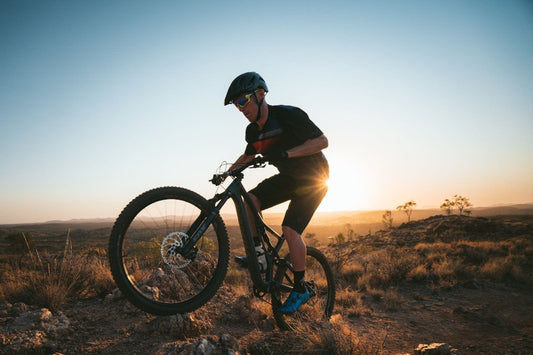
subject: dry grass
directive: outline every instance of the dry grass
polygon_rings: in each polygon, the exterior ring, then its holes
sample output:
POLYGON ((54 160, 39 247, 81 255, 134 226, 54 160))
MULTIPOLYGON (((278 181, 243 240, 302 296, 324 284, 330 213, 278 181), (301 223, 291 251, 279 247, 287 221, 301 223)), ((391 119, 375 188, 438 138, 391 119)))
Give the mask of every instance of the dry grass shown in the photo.
POLYGON ((67 233, 64 250, 60 256, 48 253, 40 253, 36 250, 30 250, 28 256, 29 260, 14 263, 3 270, 0 297, 0 301, 17 302, 23 302, 48 308, 53 311, 60 310, 69 299, 77 299, 106 294, 110 292, 114 286, 111 274, 102 257, 90 252, 83 254, 73 254, 72 247, 67 233))
POLYGON ((416 255, 411 254, 405 249, 399 249, 387 248, 383 249, 374 250, 363 255, 358 255, 355 263, 362 265, 364 271, 357 281, 357 286, 362 289, 369 288, 380 288, 385 289, 391 287, 395 287, 405 279, 410 270, 414 268, 419 261, 416 255))
MULTIPOLYGON (((484 240, 467 240, 467 233, 450 232, 439 240, 417 239, 410 245, 395 243, 391 238, 377 241, 370 239, 336 244, 321 248, 327 254, 336 273, 337 284, 336 313, 329 322, 301 322, 294 332, 274 332, 253 331, 238 341, 250 354, 278 353, 383 354, 383 346, 357 336, 342 317, 353 318, 372 316, 374 306, 390 312, 399 311, 405 302, 401 290, 414 284, 438 292, 442 290, 480 282, 507 282, 530 286, 532 279, 533 241, 530 235, 484 240)), ((105 250, 92 250, 83 254, 73 254, 68 237, 62 255, 30 253, 26 261, 6 264, 0 272, 0 301, 6 300, 12 303, 21 301, 54 309, 60 309, 68 300, 107 294, 115 287, 105 260, 105 250)), ((256 329, 265 324, 271 315, 270 305, 257 299, 250 299, 251 283, 247 271, 238 268, 231 262, 225 282, 230 287, 233 303, 224 305, 230 309, 222 317, 228 321, 245 323, 256 329)))
MULTIPOLYGON (((531 285, 533 265, 533 241, 530 234, 517 235, 507 234, 500 235, 488 234, 484 240, 483 235, 477 234, 468 240, 470 232, 460 230, 461 225, 456 226, 459 230, 452 230, 440 239, 431 234, 430 221, 425 225, 414 226, 412 230, 405 226, 399 230, 402 234, 389 231, 350 242, 330 244, 327 251, 329 257, 337 267, 337 309, 342 309, 343 314, 349 317, 357 317, 370 313, 374 303, 387 311, 400 311, 405 301, 401 289, 409 288, 411 284, 424 285, 434 293, 462 286, 478 288, 481 283, 511 283, 518 287, 531 285), (392 239, 405 236, 405 240, 392 239)), ((471 220, 473 226, 483 229, 487 222, 483 220, 471 220)), ((496 230, 508 231, 506 226, 496 230)), ((445 221, 454 227, 453 220, 445 221)))
POLYGON ((342 313, 348 317, 359 317, 370 314, 371 310, 366 306, 364 305, 362 292, 353 290, 350 288, 346 288, 342 290, 337 290, 336 297, 336 309, 343 309, 342 313))
POLYGON ((247 353, 254 354, 276 354, 280 353, 289 354, 339 354, 372 355, 383 354, 384 352, 382 344, 374 344, 365 338, 357 336, 351 329, 348 323, 344 320, 340 314, 332 316, 330 322, 308 322, 302 323, 292 332, 279 332, 265 333, 258 331, 254 331, 242 338, 240 342, 247 353))
POLYGON ((376 290, 385 290, 399 286, 405 282, 418 282, 426 283, 431 289, 443 289, 465 284, 478 280, 526 283, 531 281, 531 272, 533 256, 533 242, 530 238, 519 237, 501 241, 472 241, 466 240, 449 242, 419 243, 413 248, 405 247, 368 248, 363 253, 359 247, 353 243, 335 247, 334 255, 339 259, 349 260, 343 264, 338 273, 338 279, 343 287, 355 287, 360 290, 368 290, 376 300, 382 298, 376 290), (343 249, 346 255, 338 257, 343 249))
POLYGON ((414 248, 424 262, 419 264, 408 273, 408 279, 416 281, 431 281, 433 285, 438 284, 444 287, 452 287, 458 284, 463 284, 479 279, 489 281, 526 283, 532 280, 530 272, 533 247, 533 241, 521 237, 500 241, 459 241, 448 243, 439 242, 435 243, 420 243, 414 248))
POLYGON ((225 283, 229 284, 233 286, 245 286, 249 284, 250 280, 249 275, 247 269, 244 269, 233 262, 230 262, 229 265, 225 280, 225 283))

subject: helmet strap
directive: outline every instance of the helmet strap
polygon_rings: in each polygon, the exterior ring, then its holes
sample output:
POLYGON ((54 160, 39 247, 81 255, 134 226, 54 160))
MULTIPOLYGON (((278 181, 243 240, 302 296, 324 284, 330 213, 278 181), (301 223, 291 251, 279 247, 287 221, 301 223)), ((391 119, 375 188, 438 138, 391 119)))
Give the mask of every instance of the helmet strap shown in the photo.
POLYGON ((264 101, 264 99, 260 101, 258 99, 256 95, 256 92, 254 91, 253 95, 258 106, 258 110, 255 122, 259 121, 261 117, 261 111, 262 105, 264 101))

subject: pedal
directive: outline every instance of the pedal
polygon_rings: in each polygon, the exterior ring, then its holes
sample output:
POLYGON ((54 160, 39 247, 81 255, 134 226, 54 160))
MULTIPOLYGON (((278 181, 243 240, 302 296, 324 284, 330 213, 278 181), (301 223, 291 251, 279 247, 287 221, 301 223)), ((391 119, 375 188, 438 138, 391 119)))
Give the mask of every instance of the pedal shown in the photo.
POLYGON ((234 256, 234 260, 240 267, 245 268, 249 267, 248 266, 247 258, 244 256, 238 257, 240 256, 236 256, 235 258, 234 256))
POLYGON ((316 295, 316 287, 314 281, 304 281, 304 285, 308 291, 309 293, 310 298, 316 295))

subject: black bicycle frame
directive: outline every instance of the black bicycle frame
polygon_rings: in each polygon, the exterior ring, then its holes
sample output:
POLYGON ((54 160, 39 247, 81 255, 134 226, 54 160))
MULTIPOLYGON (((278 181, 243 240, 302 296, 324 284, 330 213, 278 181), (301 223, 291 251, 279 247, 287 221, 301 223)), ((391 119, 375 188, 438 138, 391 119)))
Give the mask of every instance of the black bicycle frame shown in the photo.
POLYGON ((284 242, 285 238, 277 233, 266 224, 255 207, 247 192, 242 184, 243 174, 239 172, 234 177, 232 182, 224 192, 215 195, 209 202, 211 207, 207 213, 202 213, 195 221, 186 234, 191 237, 185 244, 182 249, 182 254, 186 255, 194 250, 194 246, 213 221, 227 201, 231 198, 235 205, 244 245, 247 257, 249 270, 254 286, 258 289, 264 292, 269 291, 272 285, 273 271, 273 261, 271 255, 277 255, 284 242), (278 239, 275 246, 272 245, 265 233, 261 233, 267 248, 270 252, 265 255, 269 258, 266 281, 261 277, 261 273, 257 257, 255 251, 255 245, 249 221, 246 212, 245 202, 252 209, 258 229, 267 231, 278 239))

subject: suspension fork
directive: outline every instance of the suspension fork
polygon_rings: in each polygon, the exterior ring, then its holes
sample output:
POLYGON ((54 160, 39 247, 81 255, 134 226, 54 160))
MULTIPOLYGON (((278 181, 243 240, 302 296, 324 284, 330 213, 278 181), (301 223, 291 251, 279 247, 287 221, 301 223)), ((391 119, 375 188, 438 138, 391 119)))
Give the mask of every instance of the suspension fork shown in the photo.
POLYGON ((195 245, 202 236, 212 222, 219 213, 222 208, 231 196, 227 189, 224 193, 215 195, 212 199, 208 201, 210 205, 210 209, 205 212, 203 210, 193 223, 187 232, 188 240, 181 249, 181 254, 186 257, 190 258, 195 256, 197 252, 195 245))

